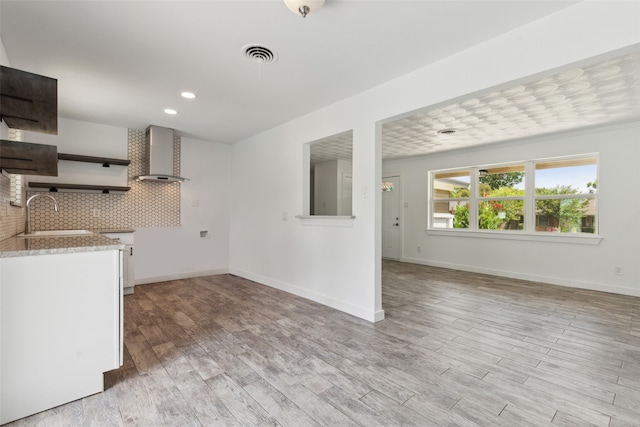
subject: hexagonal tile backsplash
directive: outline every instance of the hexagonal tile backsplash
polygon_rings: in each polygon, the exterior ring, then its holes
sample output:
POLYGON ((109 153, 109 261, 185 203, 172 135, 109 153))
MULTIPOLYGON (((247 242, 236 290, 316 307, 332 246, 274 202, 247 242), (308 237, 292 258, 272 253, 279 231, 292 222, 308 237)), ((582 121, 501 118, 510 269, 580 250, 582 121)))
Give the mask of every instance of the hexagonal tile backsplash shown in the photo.
POLYGON ((10 205, 11 185, 10 177, 0 174, 0 240, 13 236, 24 230, 25 218, 24 209, 10 205))
MULTIPOLYGON (((34 230, 57 229, 167 227, 180 226, 180 183, 155 182, 151 181, 139 181, 134 178, 143 174, 143 170, 146 146, 144 130, 128 129, 128 155, 130 162, 128 169, 128 184, 131 188, 129 192, 108 194, 96 193, 70 192, 47 193, 56 199, 61 210, 54 214, 52 203, 48 198, 36 198, 31 203, 31 221, 34 230)), ((174 141, 174 174, 180 176, 180 137, 175 136, 174 141)), ((28 196, 37 193, 29 191, 28 196)))

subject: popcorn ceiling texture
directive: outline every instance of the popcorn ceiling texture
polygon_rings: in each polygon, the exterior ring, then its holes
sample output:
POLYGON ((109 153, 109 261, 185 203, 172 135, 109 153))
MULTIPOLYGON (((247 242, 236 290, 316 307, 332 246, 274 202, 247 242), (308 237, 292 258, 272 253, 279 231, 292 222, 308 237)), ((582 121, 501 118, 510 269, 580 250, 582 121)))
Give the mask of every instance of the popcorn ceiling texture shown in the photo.
MULTIPOLYGON (((51 199, 40 197, 31 202, 31 220, 33 230, 62 229, 73 229, 163 227, 180 226, 180 183, 138 181, 134 178, 145 173, 143 171, 146 148, 144 130, 128 129, 128 156, 131 163, 128 167, 128 185, 132 188, 128 192, 107 194, 83 192, 68 192, 48 193, 57 200, 61 212, 55 213, 51 199)), ((2 186, 2 207, 0 213, 2 224, 0 228, 0 240, 14 235, 24 230, 24 210, 6 205, 8 209, 20 211, 18 220, 5 221, 5 189, 4 176, 2 186), (11 226, 10 221, 18 222, 11 226)), ((174 141, 174 174, 180 176, 180 137, 175 136, 174 141)), ((27 196, 38 193, 29 190, 27 196)))

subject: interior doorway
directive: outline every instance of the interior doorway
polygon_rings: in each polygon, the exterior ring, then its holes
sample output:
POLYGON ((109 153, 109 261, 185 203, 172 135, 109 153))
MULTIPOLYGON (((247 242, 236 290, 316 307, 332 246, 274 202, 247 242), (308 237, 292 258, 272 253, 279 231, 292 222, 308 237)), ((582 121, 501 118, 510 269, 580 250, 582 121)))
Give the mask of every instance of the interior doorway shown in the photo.
POLYGON ((383 176, 383 181, 389 189, 382 192, 382 258, 387 259, 400 260, 401 256, 401 232, 402 228, 401 207, 401 180, 399 175, 383 176))

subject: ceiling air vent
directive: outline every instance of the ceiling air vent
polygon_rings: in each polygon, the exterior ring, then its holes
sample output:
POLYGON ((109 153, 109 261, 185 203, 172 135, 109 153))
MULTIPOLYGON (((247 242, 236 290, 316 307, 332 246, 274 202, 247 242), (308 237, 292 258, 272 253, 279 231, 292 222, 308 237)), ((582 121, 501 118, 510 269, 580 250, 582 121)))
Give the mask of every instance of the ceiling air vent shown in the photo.
POLYGON ((255 44, 247 44, 242 49, 242 53, 247 57, 251 59, 260 63, 275 63, 278 58, 276 53, 266 47, 255 44))

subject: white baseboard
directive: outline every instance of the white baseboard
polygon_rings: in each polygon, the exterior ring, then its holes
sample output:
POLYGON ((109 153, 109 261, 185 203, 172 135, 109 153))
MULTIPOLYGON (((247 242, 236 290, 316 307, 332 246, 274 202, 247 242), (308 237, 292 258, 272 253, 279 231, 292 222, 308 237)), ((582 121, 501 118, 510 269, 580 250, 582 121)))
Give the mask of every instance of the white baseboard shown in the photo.
POLYGON ((228 269, 218 269, 214 270, 208 270, 193 272, 184 273, 172 275, 143 278, 141 279, 136 279, 135 284, 136 285, 165 282, 168 281, 184 279, 217 275, 227 274, 229 273, 228 269))
POLYGON ((376 322, 384 319, 384 310, 372 311, 362 307, 354 305, 350 303, 339 300, 287 283, 238 269, 230 268, 229 273, 258 283, 284 291, 310 300, 330 307, 370 322, 376 322))
POLYGON ((377 322, 385 319, 385 314, 384 310, 377 310, 374 314, 374 318, 373 322, 377 322))
POLYGON ((582 289, 640 297, 640 289, 632 289, 625 287, 599 283, 574 280, 540 275, 521 273, 503 270, 464 265, 458 264, 418 259, 408 258, 401 258, 400 262, 410 263, 450 269, 497 276, 543 283, 582 289))

